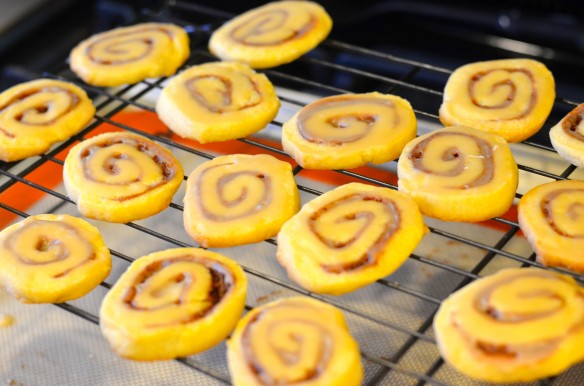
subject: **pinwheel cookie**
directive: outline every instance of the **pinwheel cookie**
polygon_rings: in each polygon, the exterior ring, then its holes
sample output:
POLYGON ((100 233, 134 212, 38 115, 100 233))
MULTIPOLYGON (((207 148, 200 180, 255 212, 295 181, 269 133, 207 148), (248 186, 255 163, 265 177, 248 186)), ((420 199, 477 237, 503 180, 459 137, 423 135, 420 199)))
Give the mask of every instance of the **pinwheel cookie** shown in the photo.
POLYGON ((241 315, 245 304, 247 281, 245 274, 237 263, 217 253, 194 248, 177 248, 149 254, 134 261, 105 297, 100 310, 100 328, 114 351, 123 357, 138 360, 161 360, 187 356, 207 350, 224 340, 233 329, 241 315))
POLYGON ((233 60, 246 63, 255 68, 268 68, 291 62, 317 46, 330 32, 332 25, 332 19, 321 6, 313 2, 307 1, 280 1, 270 3, 242 14, 224 25, 212 34, 209 44, 209 48, 212 53, 223 60, 233 60))
POLYGON ((111 268, 111 259, 109 250, 105 245, 98 230, 84 220, 67 215, 43 214, 29 217, 0 231, 0 285, 22 302, 31 303, 59 303, 79 298, 89 292, 108 276, 111 268))
POLYGON ((0 94, 0 160, 10 162, 41 154, 48 150, 55 143, 67 139, 81 130, 93 117, 96 110, 84 90, 70 83, 48 79, 39 79, 14 86, 0 94))
POLYGON ((236 386, 291 385, 300 384, 309 386, 359 386, 363 377, 363 371, 357 343, 350 335, 342 313, 331 305, 306 297, 292 297, 275 301, 253 309, 240 321, 228 343, 228 362, 232 380, 236 386))
POLYGON ((271 83, 265 75, 256 73, 246 65, 238 63, 220 63, 216 62, 191 67, 172 79, 163 90, 157 102, 156 109, 160 119, 173 131, 183 137, 197 140, 202 143, 222 141, 244 137, 264 128, 277 114, 280 102, 271 83))
POLYGON ((71 149, 65 161, 63 175, 63 179, 68 196, 76 203, 81 214, 87 217, 105 221, 122 223, 147 218, 167 208, 173 196, 183 180, 183 169, 171 152, 147 138, 127 132, 115 132, 98 135, 78 144, 71 149))
POLYGON ((582 121, 584 117, 584 104, 581 104, 574 109, 556 125, 550 129, 550 137, 552 145, 562 157, 578 167, 584 167, 584 125, 582 121))
POLYGON ((406 144, 416 136, 416 117, 408 101, 396 96, 374 93, 341 95, 324 98, 305 106, 283 126, 282 138, 283 148, 302 166, 309 169, 341 169, 358 167, 370 162, 378 164, 396 159, 406 144))
POLYGON ((520 227, 534 249, 540 262, 548 266, 566 267, 577 272, 584 273, 584 259, 581 254, 584 249, 584 181, 573 181, 568 180, 549 183, 537 186, 525 194, 520 201, 518 208, 518 216, 520 227))
POLYGON ((340 295, 360 288, 392 273, 403 263, 415 248, 427 230, 417 206, 409 197, 393 190, 356 183, 349 183, 324 194, 305 205, 300 212, 285 224, 278 235, 277 259, 286 269, 291 278, 305 288, 313 292, 340 295))
POLYGON ((184 222, 187 233, 203 247, 226 247, 262 241, 276 235, 283 224, 299 210, 300 204, 299 194, 290 165, 269 155, 245 155, 239 154, 218 157, 202 164, 194 170, 188 178, 184 202, 184 222))
POLYGON ((116 86, 135 83, 150 77, 171 76, 186 60, 190 54, 188 34, 180 27, 172 24, 154 23, 145 23, 133 26, 114 29, 93 36, 77 45, 72 51, 69 58, 72 71, 87 83, 98 86, 116 86))
POLYGON ((450 77, 445 87, 443 104, 440 109, 440 119, 446 126, 455 125, 468 126, 502 136, 509 142, 518 142, 526 139, 534 134, 542 127, 552 108, 555 98, 555 85, 553 75, 542 63, 527 59, 507 59, 473 63, 458 68, 450 77))
POLYGON ((556 375, 584 359, 584 290, 570 277, 536 268, 515 268, 501 271, 494 275, 477 280, 452 295, 443 302, 434 320, 434 328, 440 352, 445 360, 464 374, 480 380, 500 383, 525 382, 556 375))
POLYGON ((462 221, 473 222, 486 220, 504 214, 512 205, 518 182, 518 169, 508 145, 502 137, 466 127, 447 127, 419 137, 409 143, 404 149, 398 162, 399 190, 411 196, 425 215, 448 221, 462 221))

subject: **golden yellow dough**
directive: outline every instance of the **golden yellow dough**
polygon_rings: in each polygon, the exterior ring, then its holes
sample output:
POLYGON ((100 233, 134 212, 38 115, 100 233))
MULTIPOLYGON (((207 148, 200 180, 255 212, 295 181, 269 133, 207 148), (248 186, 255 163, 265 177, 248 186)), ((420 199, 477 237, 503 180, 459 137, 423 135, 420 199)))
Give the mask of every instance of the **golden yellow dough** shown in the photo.
POLYGON ((200 165, 192 172, 187 181, 184 203, 184 223, 186 232, 198 243, 205 247, 225 247, 258 242, 276 235, 283 224, 300 209, 299 195, 290 164, 268 155, 249 155, 237 154, 217 157, 200 165))
POLYGON ((409 256, 427 231, 417 205, 407 196, 394 190, 357 183, 351 183, 339 187, 320 196, 305 205, 298 214, 284 224, 278 236, 277 258, 287 271, 289 277, 308 290, 318 293, 338 295, 353 291, 388 275, 395 271, 409 256))
POLYGON ((476 281, 456 292, 443 302, 434 320, 434 328, 439 349, 443 358, 462 373, 479 380, 500 383, 525 382, 556 375, 584 358, 584 291, 571 277, 536 268, 514 268, 504 270, 476 281))
POLYGON ((580 167, 584 167, 584 124, 581 123, 584 116, 584 104, 580 104, 561 120, 560 122, 550 129, 550 138, 553 146, 560 156, 576 166, 580 167))
POLYGON ((440 119, 445 126, 456 125, 468 126, 502 136, 509 142, 518 142, 526 139, 534 134, 542 127, 552 108, 555 98, 555 85, 553 76, 546 66, 539 62, 528 59, 506 59, 473 63, 460 67, 452 73, 445 87, 443 104, 440 109, 440 119))
POLYGON ((156 104, 156 110, 159 117, 171 130, 185 138, 195 139, 201 143, 224 141, 244 137, 263 129, 276 115, 280 106, 280 102, 271 83, 265 75, 256 73, 246 65, 238 63, 226 63, 214 62, 191 67, 173 78, 163 90, 156 104))
POLYGON ((113 132, 99 135, 83 141, 72 148, 64 162, 63 179, 68 196, 76 203, 81 214, 86 217, 111 222, 124 223, 149 217, 167 208, 184 178, 182 167, 169 150, 144 137, 127 132, 113 132))
POLYGON ((173 75, 189 56, 190 51, 188 35, 185 30, 178 26, 172 24, 156 23, 145 23, 111 30, 93 36, 79 43, 72 51, 69 58, 71 70, 87 83, 98 86, 116 86, 135 83, 147 78, 173 75))
POLYGON ((97 229, 82 219, 67 215, 42 214, 29 217, 0 231, 0 285, 20 301, 27 303, 60 303, 82 297, 104 280, 108 275, 112 265, 110 253, 97 229))
POLYGON ((268 68, 291 62, 314 48, 327 37, 332 27, 332 19, 319 4, 308 1, 276 1, 251 10, 226 23, 214 32, 209 42, 209 50, 222 60, 232 60, 246 63, 255 68, 268 68))
POLYGON ((46 152, 54 143, 68 139, 81 130, 92 119, 95 112, 95 108, 84 90, 70 83, 48 79, 39 79, 33 81, 22 83, 4 91, 0 95, 0 160, 9 162, 19 160, 46 152))
POLYGON ((327 97, 305 106, 287 122, 283 125, 282 138, 283 148, 289 154, 302 166, 309 169, 343 169, 359 167, 369 162, 378 164, 390 161, 397 158, 405 145, 416 136, 416 118, 411 106, 405 99, 392 95, 386 95, 375 92, 366 94, 350 94, 327 97))
POLYGON ((277 300, 253 309, 242 318, 227 343, 228 347, 227 356, 231 376, 234 386, 269 386, 273 385, 334 386, 357 386, 361 384, 363 373, 357 342, 351 337, 342 313, 331 305, 306 297, 291 297, 277 300))
POLYGON ((582 253, 584 249, 584 181, 575 181, 565 180, 539 185, 528 192, 521 198, 518 208, 518 218, 521 229, 534 249, 539 261, 546 266, 564 267, 577 272, 584 273, 584 257, 582 253))
POLYGON ((502 137, 466 127, 448 127, 421 136, 410 142, 404 149, 398 163, 399 190, 411 196, 419 206, 423 214, 446 221, 459 221, 474 222, 486 220, 504 214, 512 205, 518 182, 518 168, 508 145, 502 137))
POLYGON ((217 253, 195 248, 176 248, 150 254, 134 261, 105 297, 100 310, 100 328, 113 350, 122 357, 138 360, 161 360, 187 356, 207 350, 224 340, 231 332, 242 314, 246 299, 247 279, 241 267, 235 262, 217 253))

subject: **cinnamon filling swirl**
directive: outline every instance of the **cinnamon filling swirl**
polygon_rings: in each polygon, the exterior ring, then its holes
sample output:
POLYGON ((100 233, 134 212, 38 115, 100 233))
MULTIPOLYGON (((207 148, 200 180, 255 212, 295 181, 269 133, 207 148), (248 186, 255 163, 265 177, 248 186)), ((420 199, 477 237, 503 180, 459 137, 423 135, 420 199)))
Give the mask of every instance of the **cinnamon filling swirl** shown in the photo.
MULTIPOLYGON (((253 90, 254 97, 250 98, 242 104, 234 100, 234 87, 233 83, 228 77, 212 74, 203 74, 189 78, 185 83, 185 86, 188 90, 192 98, 196 100, 199 104, 212 113, 217 113, 221 114, 225 112, 239 111, 259 105, 263 100, 262 94, 257 83, 252 80, 248 75, 240 74, 247 82, 249 87, 253 90), (216 97, 211 100, 206 94, 212 89, 216 97)), ((242 87, 242 84, 237 87, 242 87)))
POLYGON ((168 36, 171 40, 175 37, 172 31, 162 28, 156 28, 148 27, 130 32, 120 32, 97 40, 87 46, 85 52, 89 59, 95 64, 113 66, 134 62, 148 57, 152 52, 157 39, 141 36, 150 33, 161 33, 168 36), (98 57, 104 53, 113 57, 117 57, 119 59, 105 59, 98 57))
POLYGON ((120 202, 138 197, 172 180, 176 173, 176 169, 173 158, 165 152, 161 151, 151 144, 138 138, 111 138, 106 141, 86 146, 80 153, 81 162, 85 178, 90 181, 115 186, 124 186, 135 183, 144 183, 139 192, 120 196, 113 198, 120 202), (150 161, 159 168, 155 177, 143 170, 145 159, 150 161), (139 156, 132 153, 124 153, 123 145, 134 147, 138 152, 139 156))
POLYGON ((315 321, 299 318, 295 318, 293 313, 311 312, 311 309, 290 303, 285 305, 276 305, 263 310, 250 319, 241 336, 242 345, 245 358, 252 372, 262 384, 270 386, 274 385, 288 385, 317 380, 325 371, 329 362, 333 348, 333 341, 326 326, 315 321), (253 340, 266 342, 265 349, 269 351, 279 364, 277 368, 267 369, 254 349, 253 340), (280 307, 289 312, 287 318, 266 319, 266 315, 273 311, 277 311, 280 307), (275 344, 278 336, 283 337, 293 343, 287 347, 275 344), (318 341, 307 341, 311 336, 307 334, 307 330, 311 332, 318 341), (310 351, 305 348, 310 344, 310 351))
POLYGON ((59 262, 64 269, 52 275, 55 278, 62 277, 92 260, 96 257, 91 244, 71 225, 60 222, 39 220, 26 223, 19 229, 6 238, 4 242, 8 249, 22 264, 34 266, 55 264, 59 262))
POLYGON ((301 110, 297 118, 299 132, 304 139, 312 143, 334 146, 340 146, 345 143, 354 142, 368 135, 378 122, 380 118, 377 114, 366 113, 367 105, 380 106, 394 114, 391 127, 396 127, 400 121, 395 105, 390 101, 377 98, 353 98, 349 96, 340 96, 333 98, 328 98, 312 103, 301 110), (355 113, 344 113, 343 109, 355 106, 363 106, 363 112, 355 113))
POLYGON ((290 12, 284 9, 272 9, 257 14, 247 20, 231 30, 229 34, 231 39, 243 45, 253 46, 258 47, 277 46, 302 37, 311 31, 315 26, 317 19, 314 15, 310 14, 308 20, 300 26, 292 27, 287 25, 291 16, 290 12))
MULTIPOLYGON (((547 194, 543 198, 540 205, 541 212, 549 225, 559 235, 570 238, 584 238, 584 234, 577 234, 564 230, 554 215, 553 203, 559 196, 579 193, 584 195, 584 190, 578 189, 560 189, 547 194)), ((580 213, 584 213, 584 201, 573 201, 568 207, 566 212, 568 219, 575 222, 581 219, 580 213)))
MULTIPOLYGON (((555 274, 543 271, 526 271, 493 283, 474 296, 473 310, 482 317, 499 325, 503 328, 518 328, 523 324, 533 324, 548 320, 552 321, 569 306, 571 302, 564 293, 555 290, 551 284, 555 283, 566 285, 574 285, 571 281, 555 274), (513 292, 505 295, 505 301, 501 301, 501 294, 495 295, 495 291, 500 291, 502 287, 511 288, 513 292), (529 307, 510 307, 511 302, 538 304, 533 309, 529 307), (522 284, 521 281, 532 281, 535 280, 542 280, 542 285, 537 286, 522 284), (492 299, 498 295, 498 300, 492 299)), ((452 316, 453 325, 477 351, 484 355, 494 358, 504 358, 524 360, 530 358, 540 359, 549 356, 559 345, 565 337, 563 335, 555 337, 538 340, 534 337, 533 341, 523 342, 518 341, 507 344, 495 343, 474 338, 471 330, 474 326, 463 323, 455 312, 452 316)), ((584 320, 580 320, 573 325, 567 327, 567 332, 572 333, 584 326, 584 320)), ((580 292, 574 294, 581 302, 584 298, 580 292)))
POLYGON ((584 104, 581 104, 576 108, 569 113, 564 119, 561 124, 563 131, 569 136, 575 139, 580 141, 584 141, 584 136, 578 130, 583 118, 584 114, 584 104))
POLYGON ((234 164, 228 163, 211 166, 204 170, 198 177, 195 187, 195 197, 199 207, 204 216, 210 220, 223 222, 248 217, 263 210, 271 202, 272 196, 272 180, 270 176, 258 171, 236 171, 223 174, 213 182, 206 182, 209 173, 221 171, 216 169, 234 164), (232 210, 246 202, 246 210, 227 214, 219 214, 215 213, 206 206, 203 199, 205 195, 202 192, 204 184, 215 182, 215 194, 223 208, 232 210), (248 179, 261 185, 261 193, 254 198, 250 187, 244 186, 236 197, 232 198, 228 196, 227 192, 234 192, 229 187, 230 183, 234 182, 239 179, 248 179))
POLYGON ((510 75, 518 72, 528 78, 531 89, 528 105, 523 108, 521 113, 513 117, 506 119, 508 120, 521 119, 530 114, 536 105, 538 96, 534 78, 532 72, 526 69, 500 68, 477 72, 473 75, 468 83, 468 91, 472 104, 477 107, 491 110, 504 109, 515 103, 517 96, 517 85, 511 78, 494 82, 490 81, 489 76, 495 72, 504 71, 510 75), (499 103, 489 103, 481 101, 476 90, 478 84, 484 82, 490 82, 486 85, 489 86, 490 94, 493 94, 502 90, 506 90, 505 96, 501 99, 499 103))
POLYGON ((475 179, 459 187, 461 189, 466 189, 478 187, 487 184, 493 180, 495 167, 493 156, 493 150, 488 141, 469 134, 459 133, 440 132, 432 135, 417 144, 407 156, 413 164, 414 168, 427 174, 453 177, 461 175, 467 167, 465 161, 466 157, 480 157, 482 161, 482 171, 475 179), (428 146, 430 146, 432 141, 440 137, 458 137, 468 138, 475 142, 479 151, 479 155, 468 155, 463 152, 456 146, 452 146, 444 149, 441 159, 444 161, 456 161, 454 166, 444 171, 439 171, 427 165, 429 163, 424 161, 425 153, 428 146))
MULTIPOLYGON (((21 124, 32 126, 46 126, 54 124, 62 117, 74 109, 80 103, 80 97, 71 91, 67 89, 56 86, 51 86, 38 89, 30 89, 15 96, 0 106, 0 114, 7 113, 7 108, 12 107, 11 115, 13 119, 21 124), (67 102, 66 106, 60 108, 57 112, 51 102, 44 101, 36 103, 31 102, 33 97, 43 93, 60 94, 65 95, 67 102)), ((3 133, 9 137, 13 138, 14 134, 6 130, 0 128, 3 133)))
POLYGON ((309 230, 324 244, 331 249, 343 249, 349 247, 362 237, 365 232, 370 228, 376 216, 383 216, 387 217, 378 236, 366 252, 352 261, 336 264, 320 264, 325 271, 332 273, 341 273, 354 271, 377 264, 379 255, 383 250, 388 241, 399 228, 401 221, 401 214, 394 202, 386 198, 382 198, 364 194, 352 194, 345 197, 333 201, 322 207, 317 211, 312 214, 308 221, 309 230), (320 232, 317 228, 317 224, 322 216, 331 211, 343 206, 348 205, 357 201, 373 201, 379 203, 380 210, 376 212, 368 211, 359 211, 346 213, 342 216, 337 218, 335 223, 340 224, 351 221, 362 221, 362 225, 354 235, 350 238, 341 242, 330 238, 320 232))
MULTIPOLYGON (((224 297, 228 296, 235 283, 235 277, 229 269, 218 262, 201 257, 185 255, 154 262, 145 267, 141 273, 136 277, 133 284, 128 290, 123 300, 124 304, 131 309, 148 312, 179 307, 184 307, 185 311, 178 319, 168 323, 168 325, 177 323, 184 324, 192 322, 204 317, 213 311, 214 307, 221 302, 224 297), (205 285, 204 280, 200 280, 197 276, 201 268, 207 271, 210 276, 208 288, 203 288, 203 292, 198 286, 205 285), (181 264, 181 268, 173 267, 177 264, 181 264), (203 297, 199 296, 202 292, 207 294, 203 297)), ((148 327, 162 327, 158 323, 148 327)))

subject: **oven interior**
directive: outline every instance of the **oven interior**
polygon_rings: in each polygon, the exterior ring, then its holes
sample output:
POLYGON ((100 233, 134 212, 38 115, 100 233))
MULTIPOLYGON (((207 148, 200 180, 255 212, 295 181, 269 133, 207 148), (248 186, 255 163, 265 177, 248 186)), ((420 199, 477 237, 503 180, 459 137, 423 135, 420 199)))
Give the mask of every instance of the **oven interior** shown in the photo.
MULTIPOLYGON (((123 87, 108 89, 85 85, 68 68, 66 59, 72 46, 94 33, 122 25, 148 21, 166 21, 184 26, 190 35, 192 52, 185 67, 215 60, 206 48, 210 34, 225 21, 261 2, 161 1, 112 1, 34 0, 21 10, 13 0, 1 4, 12 12, 11 17, 0 18, 0 89, 35 78, 44 77, 66 80, 85 88, 98 109, 94 121, 72 139, 56 145, 46 154, 15 163, 0 163, 0 221, 2 228, 35 213, 79 213, 64 191, 61 178, 63 162, 69 148, 87 136, 104 131, 125 130, 146 135, 170 149, 182 164, 187 175, 199 164, 218 155, 232 153, 269 154, 292 163, 303 203, 341 184, 356 181, 396 189, 396 162, 350 170, 314 171, 300 168, 280 148, 280 128, 300 107, 321 97, 340 93, 376 91, 398 95, 411 101, 418 119, 418 135, 441 127, 437 114, 445 82, 454 68, 471 61, 512 57, 530 57, 543 61, 555 74, 558 98, 544 129, 526 142, 510 145, 521 170, 516 199, 536 185, 555 180, 584 178, 584 173, 558 156, 549 143, 548 129, 578 104, 583 85, 578 83, 584 57, 582 35, 584 8, 578 1, 547 2, 541 1, 492 2, 471 10, 465 2, 445 1, 438 5, 428 1, 375 1, 322 3, 334 18, 333 34, 316 49, 291 64, 263 71, 275 85, 283 106, 274 121, 263 130, 245 139, 204 145, 175 136, 157 119, 153 106, 167 78, 152 79, 123 87)), ((249 278, 247 309, 284 296, 307 295, 341 308, 361 349, 365 372, 364 385, 480 385, 458 373, 440 359, 432 328, 432 319, 442 299, 473 280, 507 267, 540 266, 518 227, 515 208, 504 216, 476 224, 449 223, 426 218, 431 231, 404 265, 394 274, 356 292, 339 297, 311 294, 290 281, 275 260, 276 243, 273 239, 253 245, 217 250, 241 263, 249 278)), ((160 249, 195 245, 182 227, 183 185, 167 210, 148 219, 121 225, 89 220, 100 229, 115 261, 110 277, 91 293, 79 300, 53 305, 22 305, 0 291, 0 312, 15 316, 15 325, 0 330, 0 381, 13 385, 68 384, 117 385, 230 384, 224 343, 202 354, 167 362, 137 363, 119 359, 110 351, 97 326, 99 305, 105 293, 134 259, 160 249)), ((584 368, 577 365, 560 376, 535 383, 541 385, 584 385, 584 368)), ((570 274, 583 283, 584 277, 570 274)))

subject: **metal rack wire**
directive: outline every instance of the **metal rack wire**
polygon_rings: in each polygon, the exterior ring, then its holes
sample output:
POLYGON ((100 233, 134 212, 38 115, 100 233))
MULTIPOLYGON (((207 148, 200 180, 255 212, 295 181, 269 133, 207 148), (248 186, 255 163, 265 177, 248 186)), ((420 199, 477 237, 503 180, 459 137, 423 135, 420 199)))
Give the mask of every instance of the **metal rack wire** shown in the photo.
MULTIPOLYGON (((534 253, 524 256, 508 248, 511 242, 520 238, 518 224, 514 219, 496 218, 490 221, 500 230, 495 239, 488 242, 467 234, 463 235, 444 227, 444 223, 434 222, 430 227, 431 235, 443 242, 460 244, 473 249, 477 256, 470 265, 464 267, 452 262, 437 258, 430 253, 413 253, 410 258, 415 264, 412 269, 419 270, 428 269, 451 278, 452 285, 445 294, 437 294, 412 285, 400 275, 379 280, 375 286, 393 297, 413 302, 424 310, 424 316, 413 322, 393 316, 386 317, 358 300, 317 295, 306 291, 284 278, 268 273, 252 265, 242 263, 247 274, 255 280, 288 292, 307 295, 334 305, 339 308, 356 323, 368 323, 385 334, 391 333, 397 343, 387 350, 370 348, 367 339, 359 339, 367 373, 365 384, 425 384, 442 385, 471 383, 467 379, 450 371, 438 354, 431 328, 433 317, 439 305, 445 296, 481 276, 495 260, 502 259, 517 265, 542 267, 535 259, 534 253), (416 366, 411 365, 412 358, 421 358, 416 366)), ((182 151, 196 157, 212 159, 215 155, 163 136, 150 134, 140 129, 116 120, 116 114, 129 107, 153 113, 153 108, 139 100, 146 94, 163 87, 164 78, 127 86, 115 91, 93 87, 82 83, 69 72, 65 65, 58 71, 39 75, 70 81, 82 87, 97 100, 102 100, 97 106, 95 121, 74 137, 28 163, 0 163, 0 175, 5 177, 0 186, 0 194, 20 183, 51 196, 63 205, 73 203, 67 196, 53 188, 44 186, 29 177, 32 172, 47 164, 63 165, 62 156, 66 149, 104 124, 143 135, 162 143, 174 151, 182 151)), ((448 76, 450 70, 328 39, 321 46, 327 51, 353 54, 399 64, 408 68, 404 75, 396 79, 325 59, 305 56, 300 61, 317 67, 344 73, 378 82, 385 92, 397 94, 404 92, 416 108, 416 96, 442 99, 442 92, 416 83, 412 81, 419 72, 426 71, 448 76)), ((177 1, 168 6, 162 13, 144 17, 172 21, 184 25, 190 33, 193 49, 186 66, 214 60, 206 49, 207 40, 214 27, 233 15, 185 2, 177 1), (186 10, 204 15, 212 21, 208 25, 194 25, 170 16, 172 10, 186 10)), ((302 89, 309 88, 319 94, 344 93, 351 91, 321 83, 311 78, 292 75, 279 69, 264 71, 276 86, 281 82, 302 89)), ((218 366, 195 356, 179 359, 180 363, 226 384, 230 382, 228 374, 218 366)), ((157 238, 175 246, 184 247, 195 245, 150 226, 134 223, 119 226, 128 227, 147 237, 157 238)), ((554 180, 568 179, 576 169, 573 165, 566 166, 561 172, 551 172, 520 163, 519 169, 526 173, 554 180)), ((396 185, 366 174, 347 170, 330 171, 345 178, 395 189, 396 185)), ((284 157, 293 162, 280 148, 252 137, 238 140, 265 153, 284 157)), ((70 303, 64 303, 57 306, 92 323, 98 324, 98 316, 70 303)), ((434 110, 414 109, 419 118, 435 123, 440 123, 434 110)), ((23 218, 31 215, 5 202, 0 202, 0 208, 23 218)), ((546 153, 555 153, 552 148, 525 140, 522 145, 546 153)), ((299 184, 299 189, 310 198, 322 192, 306 184, 299 184)), ((130 262, 140 256, 132 256, 113 249, 111 254, 121 261, 130 262)), ((281 94, 282 101, 299 108, 306 104, 301 100, 281 94)), ((578 104, 558 97, 556 107, 570 108, 578 104)), ((183 205, 171 203, 172 215, 182 217, 183 205)), ((539 382, 546 385, 565 383, 560 377, 539 382)), ((306 172, 299 165, 292 170, 299 179, 306 172)), ((381 309, 396 307, 396 303, 377 304, 381 309)), ((583 284, 584 277, 568 273, 583 284)), ((111 283, 103 282, 102 287, 109 290, 111 283)), ((269 245, 276 246, 276 240, 266 240, 269 245)), ((273 121, 272 126, 281 126, 283 122, 273 121)), ((548 122, 543 130, 548 129, 553 122, 548 122)), ((248 310, 254 307, 251 301, 247 306, 248 310)))

